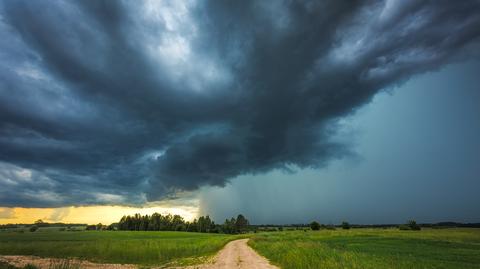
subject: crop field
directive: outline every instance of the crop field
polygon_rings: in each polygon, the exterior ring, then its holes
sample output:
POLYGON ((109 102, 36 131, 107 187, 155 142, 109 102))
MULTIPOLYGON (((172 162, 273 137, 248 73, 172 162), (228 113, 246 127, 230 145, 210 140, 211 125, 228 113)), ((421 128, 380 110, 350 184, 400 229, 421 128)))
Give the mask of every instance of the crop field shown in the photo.
POLYGON ((444 268, 480 268, 480 229, 425 229, 421 231, 400 231, 396 229, 367 229, 335 230, 274 232, 257 234, 249 241, 249 245, 266 257, 273 263, 285 269, 326 268, 324 269, 343 268, 373 269, 386 268, 401 269, 414 268, 418 269, 425 268, 439 269, 444 268))
POLYGON ((0 232, 0 255, 33 255, 43 257, 70 258, 78 258, 101 263, 139 264, 148 265, 159 265, 171 262, 179 262, 186 258, 185 262, 188 263, 199 257, 203 257, 215 254, 219 250, 229 241, 239 238, 239 236, 216 234, 177 232, 152 232, 130 231, 90 231, 74 232, 52 230, 51 231, 23 232, 10 232, 6 231, 0 232))

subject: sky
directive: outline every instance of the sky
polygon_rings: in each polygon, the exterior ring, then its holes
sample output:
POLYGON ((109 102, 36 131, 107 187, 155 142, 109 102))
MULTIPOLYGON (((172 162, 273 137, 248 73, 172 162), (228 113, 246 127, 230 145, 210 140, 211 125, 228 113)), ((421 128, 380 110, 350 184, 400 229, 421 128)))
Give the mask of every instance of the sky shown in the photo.
POLYGON ((242 212, 254 223, 282 223, 305 222, 315 219, 331 223, 347 220, 357 223, 397 223, 413 218, 422 221, 480 221, 480 201, 475 192, 480 186, 480 95, 479 90, 480 2, 472 1, 362 1, 358 2, 322 1, 247 1, 235 2, 213 1, 55 1, 46 3, 31 1, 0 1, 0 190, 0 223, 29 221, 38 218, 54 221, 107 222, 133 212, 150 213, 154 211, 179 213, 189 220, 199 214, 210 214, 217 222, 242 212))

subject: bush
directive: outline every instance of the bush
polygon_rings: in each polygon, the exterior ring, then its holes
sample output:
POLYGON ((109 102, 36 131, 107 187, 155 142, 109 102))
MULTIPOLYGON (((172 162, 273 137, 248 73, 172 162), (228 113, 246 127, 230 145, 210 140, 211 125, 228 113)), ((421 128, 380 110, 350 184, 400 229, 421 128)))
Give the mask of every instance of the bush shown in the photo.
POLYGON ((29 229, 30 232, 34 232, 38 230, 38 226, 31 226, 29 229))
POLYGON ((311 221, 310 228, 313 230, 318 230, 320 229, 320 225, 317 221, 313 221, 312 223, 311 221))
POLYGON ((417 224, 415 220, 411 220, 406 223, 408 224, 399 225, 399 230, 407 230, 416 231, 421 230, 421 227, 417 224))
POLYGON ((417 224, 415 220, 411 220, 408 222, 408 226, 409 226, 411 230, 421 230, 421 227, 417 224))
POLYGON ((343 223, 342 221, 341 227, 342 225, 342 229, 350 229, 350 224, 349 223, 344 221, 343 223))

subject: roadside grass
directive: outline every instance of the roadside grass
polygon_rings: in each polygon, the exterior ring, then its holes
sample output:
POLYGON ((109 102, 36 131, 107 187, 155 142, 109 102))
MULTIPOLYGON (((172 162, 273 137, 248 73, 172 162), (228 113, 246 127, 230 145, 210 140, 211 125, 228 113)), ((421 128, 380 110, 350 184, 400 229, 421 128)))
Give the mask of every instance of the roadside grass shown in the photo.
POLYGON ((315 269, 319 268, 330 269, 336 268, 353 269, 377 269, 381 268, 404 269, 414 268, 419 269, 480 268, 480 229, 458 228, 460 229, 424 229, 420 231, 400 231, 396 229, 368 229, 328 230, 301 232, 293 231, 283 232, 261 233, 254 235, 249 242, 249 245, 283 269, 304 269, 308 268, 315 269))
POLYGON ((161 265, 174 262, 180 264, 193 264, 202 261, 204 257, 212 256, 227 243, 232 240, 243 237, 230 235, 182 232, 152 232, 130 231, 95 231, 73 232, 60 232, 51 231, 47 232, 22 233, 12 232, 0 233, 0 255, 31 255, 43 257, 68 258, 77 258, 102 263, 136 264, 147 265, 161 265))

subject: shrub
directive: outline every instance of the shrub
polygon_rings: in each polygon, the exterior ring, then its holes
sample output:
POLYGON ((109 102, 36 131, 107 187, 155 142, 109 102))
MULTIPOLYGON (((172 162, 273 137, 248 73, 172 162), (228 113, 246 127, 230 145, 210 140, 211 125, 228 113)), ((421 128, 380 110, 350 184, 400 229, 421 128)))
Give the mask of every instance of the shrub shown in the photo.
POLYGON ((34 232, 38 230, 38 226, 31 226, 29 229, 30 232, 34 232))
POLYGON ((408 222, 408 226, 409 226, 411 230, 421 230, 421 227, 417 224, 415 220, 411 220, 408 222))
POLYGON ((313 230, 318 230, 320 229, 320 225, 317 221, 313 221, 312 223, 311 221, 310 228, 313 230))
POLYGON ((342 225, 342 229, 350 229, 350 224, 348 222, 344 221, 343 223, 342 221, 341 227, 342 225))
POLYGON ((399 230, 409 230, 416 231, 421 230, 421 227, 417 224, 415 220, 411 220, 406 223, 408 224, 399 225, 399 230))

